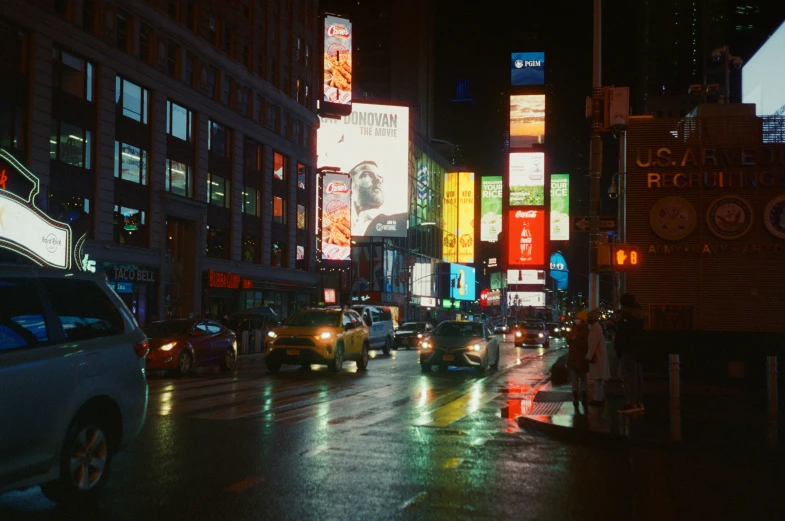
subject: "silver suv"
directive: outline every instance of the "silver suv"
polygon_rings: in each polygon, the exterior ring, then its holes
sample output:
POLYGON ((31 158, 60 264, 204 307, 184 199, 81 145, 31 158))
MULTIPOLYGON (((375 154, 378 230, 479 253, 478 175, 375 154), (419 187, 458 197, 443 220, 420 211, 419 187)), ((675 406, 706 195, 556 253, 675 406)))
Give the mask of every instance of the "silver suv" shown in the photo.
POLYGON ((147 405, 147 384, 144 370, 148 341, 128 309, 108 285, 105 276, 57 271, 34 267, 0 266, 0 420, 0 493, 40 485, 44 495, 55 502, 92 497, 105 486, 111 467, 113 454, 135 438, 143 426, 147 405))

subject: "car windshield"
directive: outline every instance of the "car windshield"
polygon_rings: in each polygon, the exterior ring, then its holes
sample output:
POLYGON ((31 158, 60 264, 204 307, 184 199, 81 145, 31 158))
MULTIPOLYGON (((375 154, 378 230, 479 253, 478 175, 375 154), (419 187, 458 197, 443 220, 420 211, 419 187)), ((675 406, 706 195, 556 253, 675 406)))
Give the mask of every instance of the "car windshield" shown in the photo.
POLYGON ((441 324, 435 329, 433 331, 433 336, 452 337, 465 337, 469 338, 474 337, 483 337, 483 326, 479 323, 466 323, 446 322, 441 324))
POLYGON ((336 310, 337 311, 315 312, 299 312, 291 316, 285 323, 288 326, 294 326, 313 327, 328 326, 337 327, 340 325, 341 315, 340 311, 336 310))
POLYGON ((523 327, 524 327, 528 329, 544 329, 545 327, 543 323, 541 322, 526 322, 523 327))
POLYGON ((425 329, 425 323, 421 323, 417 322, 413 323, 412 322, 408 322, 403 324, 398 328, 402 330, 424 331, 425 329))
POLYGON ((190 329, 193 323, 189 321, 162 321, 160 322, 153 322, 142 328, 148 338, 161 338, 185 335, 190 329))

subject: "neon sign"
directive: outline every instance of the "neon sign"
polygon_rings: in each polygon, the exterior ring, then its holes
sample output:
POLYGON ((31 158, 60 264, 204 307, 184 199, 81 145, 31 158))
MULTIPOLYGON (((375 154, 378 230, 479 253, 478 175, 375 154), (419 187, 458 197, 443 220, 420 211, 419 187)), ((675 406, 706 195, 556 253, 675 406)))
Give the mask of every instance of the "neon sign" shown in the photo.
POLYGON ((16 252, 41 266, 48 266, 69 270, 71 266, 72 230, 67 224, 56 221, 35 206, 34 200, 40 189, 39 180, 8 152, 0 148, 0 160, 11 167, 11 175, 15 171, 25 180, 31 184, 30 190, 18 189, 18 193, 8 190, 8 185, 14 181, 9 178, 7 167, 0 169, 0 240, 0 247, 16 252))

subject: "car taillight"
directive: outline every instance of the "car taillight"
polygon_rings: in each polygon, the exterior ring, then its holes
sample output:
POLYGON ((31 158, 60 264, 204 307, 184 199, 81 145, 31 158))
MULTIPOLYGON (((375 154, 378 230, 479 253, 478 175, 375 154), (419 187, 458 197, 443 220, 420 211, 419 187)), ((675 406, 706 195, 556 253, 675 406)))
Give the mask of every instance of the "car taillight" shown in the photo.
POLYGON ((145 358, 149 351, 149 344, 146 342, 145 342, 134 345, 133 348, 138 358, 145 358))

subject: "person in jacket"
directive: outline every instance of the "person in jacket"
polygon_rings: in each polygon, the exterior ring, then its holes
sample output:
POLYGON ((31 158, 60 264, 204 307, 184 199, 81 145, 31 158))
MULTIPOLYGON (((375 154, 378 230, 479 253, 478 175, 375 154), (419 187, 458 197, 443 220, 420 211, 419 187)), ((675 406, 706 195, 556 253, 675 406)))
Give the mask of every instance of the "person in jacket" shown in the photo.
POLYGON ((589 365, 586 359, 589 343, 588 345, 589 330, 587 322, 588 318, 588 314, 586 310, 581 310, 575 316, 573 330, 567 339, 568 347, 568 352, 567 367, 570 373, 572 385, 573 400, 573 404, 577 409, 579 398, 586 410, 588 406, 588 375, 589 365))
POLYGON ((626 379, 625 391, 627 404, 618 411, 624 413, 641 412, 645 409, 642 401, 643 391, 643 372, 641 362, 641 346, 643 331, 643 321, 645 314, 632 294, 626 293, 620 297, 621 308, 617 325, 617 330, 615 340, 615 348, 620 360, 626 379))
POLYGON ((586 359, 589 363, 589 376, 593 381, 594 386, 593 399, 588 403, 591 405, 604 405, 604 381, 610 379, 610 372, 603 329, 599 321, 600 314, 597 310, 593 310, 588 313, 589 332, 588 337, 588 351, 586 355, 586 359))

